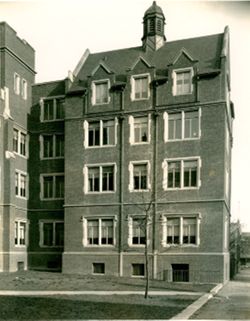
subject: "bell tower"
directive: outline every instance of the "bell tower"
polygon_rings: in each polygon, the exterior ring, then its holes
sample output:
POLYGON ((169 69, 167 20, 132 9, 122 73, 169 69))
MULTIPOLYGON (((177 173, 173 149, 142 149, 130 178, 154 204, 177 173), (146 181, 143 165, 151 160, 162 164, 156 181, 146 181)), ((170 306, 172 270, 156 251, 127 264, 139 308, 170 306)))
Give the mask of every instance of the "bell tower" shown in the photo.
POLYGON ((156 3, 156 1, 153 1, 153 3, 146 11, 143 18, 143 31, 142 44, 145 51, 152 50, 150 51, 155 51, 157 50, 164 45, 166 39, 164 33, 165 17, 162 10, 156 3))

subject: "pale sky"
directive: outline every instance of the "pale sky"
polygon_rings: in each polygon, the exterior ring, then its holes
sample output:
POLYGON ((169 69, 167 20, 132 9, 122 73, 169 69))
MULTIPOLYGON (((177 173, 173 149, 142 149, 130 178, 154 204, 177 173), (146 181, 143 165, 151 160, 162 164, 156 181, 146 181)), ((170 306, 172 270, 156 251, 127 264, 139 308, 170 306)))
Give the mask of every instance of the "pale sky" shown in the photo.
MULTIPOLYGON (((88 47, 91 53, 141 45, 142 30, 142 20, 144 13, 154 0, 53 0, 47 1, 37 0, 27 2, 21 1, 0 1, 0 21, 6 21, 17 33, 19 37, 26 40, 36 51, 36 82, 44 82, 66 78, 69 69, 73 71, 84 52, 88 47)), ((250 126, 247 121, 250 117, 250 84, 249 80, 250 62, 250 1, 198 1, 157 0, 157 4, 162 8, 166 19, 165 34, 168 41, 220 33, 224 31, 225 26, 229 25, 230 33, 231 55, 231 98, 234 103, 235 111, 232 177, 232 220, 240 220, 245 231, 250 231, 250 191, 247 186, 250 181, 250 126)))

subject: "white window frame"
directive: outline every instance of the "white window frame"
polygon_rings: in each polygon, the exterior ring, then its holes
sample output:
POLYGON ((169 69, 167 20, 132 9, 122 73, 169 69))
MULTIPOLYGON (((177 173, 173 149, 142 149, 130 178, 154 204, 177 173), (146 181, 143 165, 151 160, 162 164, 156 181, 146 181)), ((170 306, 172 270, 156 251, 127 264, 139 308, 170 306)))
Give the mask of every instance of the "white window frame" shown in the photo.
POLYGON ((194 74, 193 68, 192 67, 188 67, 186 68, 174 69, 172 72, 172 82, 173 80, 172 92, 173 96, 178 96, 189 95, 193 93, 193 81, 192 81, 194 74), (190 92, 188 93, 179 94, 177 91, 177 74, 185 73, 186 72, 190 72, 191 83, 190 84, 190 92))
MULTIPOLYGON (((142 215, 138 214, 140 215, 129 215, 128 218, 128 246, 132 248, 138 248, 136 247, 142 248, 140 247, 144 248, 147 241, 149 246, 149 238, 148 241, 145 237, 145 244, 134 244, 133 241, 133 221, 136 220, 141 220, 146 219, 145 215, 141 214, 142 215)), ((149 235, 149 223, 147 226, 147 235, 149 235)))
POLYGON ((148 100, 150 97, 150 86, 151 78, 149 73, 144 73, 142 74, 132 75, 130 79, 131 87, 131 101, 137 101, 148 100), (135 95, 135 82, 137 79, 141 79, 142 78, 147 78, 148 80, 148 86, 147 97, 143 98, 136 98, 135 95))
POLYGON ((27 81, 23 78, 21 82, 21 97, 25 100, 27 100, 27 87, 28 89, 27 85, 27 81))
POLYGON ((101 105, 105 105, 110 103, 110 79, 99 79, 101 80, 96 80, 92 81, 91 86, 92 95, 91 98, 91 104, 96 106, 101 105), (107 93, 108 97, 108 101, 106 102, 97 103, 96 100, 96 85, 101 84, 103 83, 106 83, 108 88, 108 92, 107 93))
POLYGON ((14 243, 15 247, 19 247, 26 248, 28 245, 28 234, 29 236, 28 229, 28 221, 25 219, 15 219, 14 226, 14 243), (24 244, 20 244, 21 229, 21 225, 22 223, 25 224, 24 237, 24 244), (15 243, 15 239, 17 239, 17 244, 15 243), (17 231, 16 228, 16 224, 17 226, 17 231))
POLYGON ((192 190, 199 189, 201 186, 201 170, 202 164, 201 159, 198 155, 193 157, 177 158, 169 158, 164 160, 162 164, 163 174, 163 189, 164 191, 177 190, 192 190), (197 186, 193 187, 184 187, 184 162, 186 161, 197 161, 197 186), (180 187, 175 187, 177 188, 168 187, 168 162, 176 162, 180 162, 181 166, 180 171, 180 187))
POLYGON ((15 178, 14 176, 15 182, 15 195, 18 199, 19 198, 26 200, 29 198, 28 195, 29 175, 25 172, 17 169, 15 169, 15 178), (21 176, 24 176, 25 178, 25 187, 24 185, 25 192, 25 196, 22 196, 21 193, 21 176), (16 186, 16 176, 16 174, 18 179, 16 186), (16 193, 16 188, 17 186, 18 191, 17 195, 16 193))
POLYGON ((13 127, 13 140, 12 144, 15 145, 13 144, 14 140, 14 131, 18 132, 17 133, 17 151, 14 151, 14 145, 13 148, 13 152, 14 154, 22 157, 26 159, 28 158, 29 152, 29 136, 26 131, 18 129, 17 127, 13 127), (22 133, 25 137, 25 155, 21 154, 21 137, 22 133))
MULTIPOLYGON (((57 108, 56 100, 57 101, 58 99, 62 99, 66 98, 62 95, 58 95, 58 96, 45 97, 41 97, 40 100, 40 121, 43 122, 56 122, 64 120, 64 118, 56 118, 57 108), (47 120, 44 119, 44 102, 47 100, 52 100, 53 102, 53 119, 47 120)), ((64 108, 64 112, 65 114, 65 110, 64 108)))
POLYGON ((44 220, 39 220, 39 246, 42 248, 63 248, 64 245, 56 245, 56 223, 63 223, 64 225, 64 221, 62 220, 52 220, 50 219, 46 220, 42 219, 44 220), (43 227, 45 223, 53 224, 53 245, 49 246, 50 245, 44 245, 44 229, 43 227))
MULTIPOLYGON (((43 201, 59 200, 63 200, 65 198, 63 197, 55 197, 56 191, 56 177, 61 176, 63 176, 65 179, 64 173, 47 173, 45 174, 40 174, 40 199, 43 201), (44 198, 44 177, 53 177, 53 197, 49 198, 44 198)), ((65 182, 64 184, 64 190, 65 188, 65 182)))
POLYGON ((138 145, 149 144, 151 140, 151 114, 149 114, 145 116, 134 116, 130 115, 128 118, 129 127, 130 131, 129 138, 129 143, 132 145, 138 145), (147 141, 143 142, 135 142, 135 137, 134 133, 135 129, 135 119, 138 118, 144 118, 147 117, 148 119, 148 134, 147 141))
POLYGON ((83 234, 82 243, 84 247, 91 247, 89 248, 98 247, 115 247, 117 242, 116 238, 117 220, 117 216, 115 215, 109 215, 105 216, 86 216, 81 218, 82 222, 83 234), (102 230, 102 226, 101 221, 106 219, 114 221, 113 222, 113 244, 101 244, 102 230), (88 220, 98 220, 98 244, 88 244, 88 220))
POLYGON ((97 164, 85 164, 83 168, 84 185, 83 189, 83 193, 86 194, 112 194, 116 193, 116 181, 117 171, 117 167, 116 163, 99 163, 97 164), (103 171, 102 168, 104 167, 108 167, 111 166, 114 168, 114 173, 113 171, 114 177, 114 190, 112 191, 103 191, 102 188, 103 174, 102 176, 103 171), (88 179, 88 172, 90 168, 95 168, 98 167, 100 176, 99 177, 99 191, 89 191, 88 188, 89 187, 88 184, 89 184, 88 179))
POLYGON ((200 243, 200 232, 201 214, 199 213, 194 213, 186 214, 188 213, 177 214, 173 214, 169 213, 167 214, 162 214, 161 217, 162 238, 161 243, 162 247, 167 247, 165 248, 174 247, 199 247, 200 243), (183 220, 187 218, 197 219, 196 220, 196 243, 194 244, 190 243, 190 244, 183 243, 183 238, 184 234, 183 227, 183 220), (177 244, 171 244, 167 243, 167 219, 179 219, 179 243, 177 244))
POLYGON ((18 73, 14 73, 14 91, 16 95, 19 95, 20 93, 20 83, 21 79, 19 74, 18 73))
POLYGON ((143 160, 139 161, 130 161, 128 168, 129 172, 129 187, 128 185, 129 192, 147 192, 151 190, 151 169, 150 161, 148 160, 143 160), (134 165, 147 165, 147 189, 135 190, 134 187, 134 165))
POLYGON ((163 113, 164 127, 164 142, 170 142, 184 140, 197 140, 201 138, 201 108, 197 108, 199 109, 189 110, 183 110, 179 112, 171 113, 165 112, 163 113), (198 111, 198 133, 197 137, 185 137, 185 114, 193 111, 198 111), (169 116, 172 114, 181 114, 181 138, 177 138, 171 139, 169 137, 169 116))
MULTIPOLYGON (((64 155, 62 156, 56 156, 56 136, 60 136, 59 135, 64 137, 64 134, 62 133, 54 133, 52 134, 43 134, 39 136, 40 146, 40 159, 45 160, 60 159, 64 159, 64 155), (52 154, 54 154, 50 157, 44 157, 44 136, 52 136, 52 154)), ((65 142, 64 143, 65 145, 65 142)))
MULTIPOLYGON (((102 147, 101 148, 113 147, 117 145, 117 136, 118 118, 116 117, 113 119, 107 119, 99 120, 100 125, 100 144, 95 146, 89 146, 89 124, 91 124, 92 123, 86 120, 85 120, 83 124, 84 134, 84 140, 83 144, 85 148, 89 148, 91 149, 98 148, 102 147), (104 128, 103 124, 105 121, 112 121, 110 120, 114 121, 114 144, 103 144, 103 128, 104 128)), ((97 123, 98 121, 98 120, 96 121, 97 123)))

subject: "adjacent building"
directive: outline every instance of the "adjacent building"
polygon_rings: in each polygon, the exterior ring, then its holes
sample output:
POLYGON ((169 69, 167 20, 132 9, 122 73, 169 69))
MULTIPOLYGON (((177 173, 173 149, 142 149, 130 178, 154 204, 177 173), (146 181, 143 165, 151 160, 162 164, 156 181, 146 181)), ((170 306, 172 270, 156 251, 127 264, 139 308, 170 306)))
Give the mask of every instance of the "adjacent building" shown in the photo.
MULTIPOLYGON (((94 53, 86 51, 73 72, 67 79, 33 85, 31 112, 27 106, 25 128, 29 128, 29 158, 25 162, 25 167, 13 165, 17 184, 21 184, 23 172, 29 174, 29 192, 22 214, 15 228, 29 221, 28 263, 31 269, 61 269, 65 273, 73 273, 141 277, 145 276, 145 243, 148 249, 150 277, 157 280, 195 282, 224 282, 229 279, 230 259, 229 253, 232 126, 234 111, 230 98, 229 30, 227 26, 223 33, 201 37, 167 42, 165 35, 165 18, 163 10, 154 2, 144 14, 142 43, 137 47, 94 53)), ((15 164, 17 157, 12 146, 2 151, 4 162, 15 164)), ((16 202, 25 197, 6 192, 16 202)), ((7 223, 9 230, 16 224, 13 213, 12 223, 7 223)), ((14 236, 10 234, 10 239, 15 249, 14 236)), ((16 187, 16 193, 23 193, 21 187, 16 187)), ((14 178, 12 169, 12 186, 14 191, 14 178)), ((27 254, 27 246, 21 246, 27 254)), ((2 176, 5 170, 1 164, 2 176)), ((25 75, 27 82, 32 80, 25 75)))
POLYGON ((0 271, 14 271, 28 268, 27 257, 29 222, 27 213, 29 194, 30 191, 28 187, 29 181, 28 163, 29 157, 29 136, 27 127, 29 114, 31 106, 31 86, 34 82, 35 71, 34 70, 34 50, 26 41, 19 38, 14 30, 6 22, 0 22, 0 142, 0 246, 0 271))

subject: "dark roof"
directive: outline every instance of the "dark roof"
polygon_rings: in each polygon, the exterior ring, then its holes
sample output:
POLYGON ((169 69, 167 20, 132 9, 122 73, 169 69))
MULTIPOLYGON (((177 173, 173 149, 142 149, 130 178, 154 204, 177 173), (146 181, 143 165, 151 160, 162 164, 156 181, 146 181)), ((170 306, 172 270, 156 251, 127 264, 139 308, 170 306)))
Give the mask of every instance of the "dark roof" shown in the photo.
POLYGON ((145 52, 142 47, 138 47, 128 48, 104 52, 89 54, 86 60, 78 74, 75 83, 79 85, 78 79, 85 80, 90 76, 94 69, 102 62, 113 72, 117 75, 126 75, 129 69, 131 69, 138 59, 140 57, 147 61, 148 64, 155 67, 157 71, 163 70, 167 70, 169 65, 173 64, 176 59, 183 49, 193 60, 197 61, 197 65, 199 72, 216 71, 220 68, 220 58, 223 45, 223 33, 214 35, 199 37, 167 42, 159 49, 156 51, 145 52))
POLYGON ((162 10, 156 3, 156 1, 153 1, 153 3, 146 11, 144 15, 144 17, 147 15, 155 14, 156 13, 164 15, 162 10))

